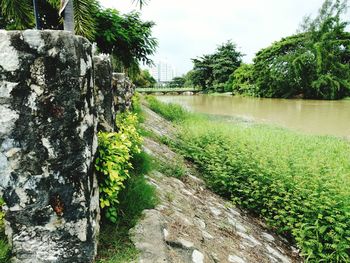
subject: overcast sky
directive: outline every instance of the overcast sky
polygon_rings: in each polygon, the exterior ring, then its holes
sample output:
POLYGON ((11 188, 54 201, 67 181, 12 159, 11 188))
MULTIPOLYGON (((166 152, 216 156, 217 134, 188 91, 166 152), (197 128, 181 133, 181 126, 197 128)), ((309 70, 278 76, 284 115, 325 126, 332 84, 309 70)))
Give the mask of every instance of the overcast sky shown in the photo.
MULTIPOLYGON (((303 17, 308 14, 316 14, 324 0, 149 0, 147 5, 141 10, 142 20, 153 20, 156 24, 153 29, 153 36, 159 40, 159 46, 154 60, 165 59, 174 66, 179 73, 184 73, 192 68, 191 58, 214 52, 217 46, 229 40, 235 42, 242 53, 246 54, 243 61, 250 62, 257 51, 284 37, 296 32, 303 17)), ((131 0, 100 0, 103 6, 116 8, 124 14, 138 8, 131 0)))

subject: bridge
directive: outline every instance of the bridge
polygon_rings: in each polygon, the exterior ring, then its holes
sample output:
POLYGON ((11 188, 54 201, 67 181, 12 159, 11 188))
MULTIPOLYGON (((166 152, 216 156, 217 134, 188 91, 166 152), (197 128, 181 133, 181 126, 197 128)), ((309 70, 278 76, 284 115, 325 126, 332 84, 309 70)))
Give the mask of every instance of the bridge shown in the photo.
POLYGON ((197 93, 202 92, 202 90, 191 88, 136 88, 136 91, 142 94, 164 94, 162 95, 171 94, 176 94, 180 95, 186 93, 199 94, 197 93))

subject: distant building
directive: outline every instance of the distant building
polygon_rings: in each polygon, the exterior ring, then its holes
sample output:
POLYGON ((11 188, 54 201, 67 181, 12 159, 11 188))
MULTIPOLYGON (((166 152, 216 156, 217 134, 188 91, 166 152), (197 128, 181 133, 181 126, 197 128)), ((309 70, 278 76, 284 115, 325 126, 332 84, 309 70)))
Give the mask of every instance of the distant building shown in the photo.
POLYGON ((154 66, 149 68, 150 73, 155 79, 159 84, 165 84, 169 82, 175 77, 176 77, 176 71, 174 67, 166 61, 159 60, 161 61, 156 62, 154 66))

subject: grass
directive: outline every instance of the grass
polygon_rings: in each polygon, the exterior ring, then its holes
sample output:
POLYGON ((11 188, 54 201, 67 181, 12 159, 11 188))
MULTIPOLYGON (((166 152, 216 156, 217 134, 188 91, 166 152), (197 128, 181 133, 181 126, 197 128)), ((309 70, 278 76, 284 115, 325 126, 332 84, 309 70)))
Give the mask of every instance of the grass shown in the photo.
POLYGON ((179 121, 183 121, 188 118, 189 114, 189 112, 184 109, 180 106, 176 104, 165 104, 156 99, 155 97, 151 96, 147 96, 146 99, 151 109, 160 114, 166 119, 170 121, 178 122, 179 121))
POLYGON ((143 210, 154 208, 158 201, 155 188, 148 183, 144 177, 152 168, 152 158, 142 151, 141 153, 133 157, 132 163, 134 168, 131 173, 131 177, 125 182, 125 188, 119 193, 119 203, 117 207, 118 215, 117 222, 113 224, 106 220, 102 220, 101 227, 97 261, 97 263, 121 263, 130 262, 137 259, 138 252, 131 241, 128 233, 131 228, 134 227, 138 220, 141 218, 143 210))
POLYGON ((183 178, 186 174, 186 168, 184 164, 183 165, 183 160, 179 159, 175 160, 177 159, 171 161, 171 163, 168 161, 154 160, 155 165, 155 169, 161 173, 167 176, 172 177, 179 179, 183 178))
POLYGON ((4 230, 2 228, 2 233, 0 235, 0 263, 6 263, 10 261, 10 245, 9 245, 5 236, 4 230))
POLYGON ((288 130, 262 125, 235 123, 228 123, 206 119, 178 109, 173 113, 171 109, 178 107, 158 102, 149 104, 152 109, 177 123, 179 130, 179 143, 175 146, 187 158, 195 163, 199 168, 208 185, 216 192, 229 199, 253 213, 264 218, 273 229, 295 241, 301 252, 307 262, 350 262, 350 143, 336 137, 302 135, 288 130))

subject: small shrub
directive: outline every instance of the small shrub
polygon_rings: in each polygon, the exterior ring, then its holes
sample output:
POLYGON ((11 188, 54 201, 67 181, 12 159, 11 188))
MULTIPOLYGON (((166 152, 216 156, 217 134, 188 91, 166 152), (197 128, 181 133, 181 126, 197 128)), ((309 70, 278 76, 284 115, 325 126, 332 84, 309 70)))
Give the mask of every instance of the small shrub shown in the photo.
POLYGON ((143 151, 139 152, 141 153, 134 154, 134 155, 131 160, 133 168, 130 172, 134 175, 145 175, 149 173, 153 168, 153 164, 152 163, 153 161, 151 156, 145 152, 143 151))
POLYGON ((136 128, 137 124, 137 118, 135 114, 125 113, 117 116, 117 126, 120 131, 111 133, 99 132, 98 137, 99 142, 98 155, 96 159, 95 166, 99 176, 100 204, 101 208, 105 211, 105 216, 112 222, 116 222, 117 218, 117 211, 115 207, 118 202, 118 195, 120 191, 124 186, 123 182, 129 177, 129 172, 132 168, 131 159, 132 155, 140 152, 141 138, 136 128))

